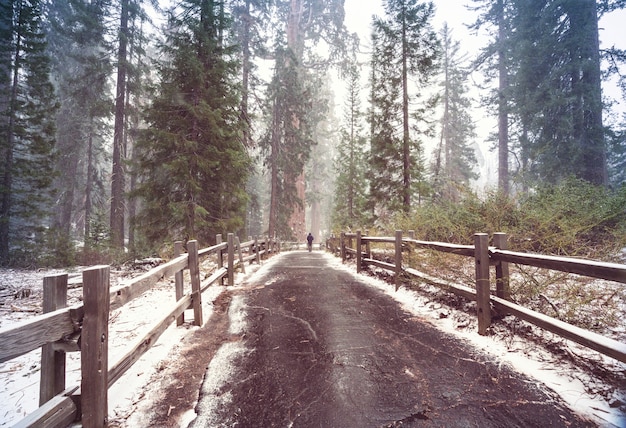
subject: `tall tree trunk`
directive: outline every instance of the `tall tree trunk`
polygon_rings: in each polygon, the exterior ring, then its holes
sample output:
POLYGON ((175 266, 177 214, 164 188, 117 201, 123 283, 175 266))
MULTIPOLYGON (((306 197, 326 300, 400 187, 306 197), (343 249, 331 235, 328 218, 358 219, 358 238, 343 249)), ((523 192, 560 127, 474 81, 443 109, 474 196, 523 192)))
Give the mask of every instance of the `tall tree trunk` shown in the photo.
POLYGON ((274 102, 273 111, 273 121, 271 141, 271 150, 270 171, 271 175, 270 182, 270 206, 268 224, 268 234, 270 238, 276 237, 278 217, 279 181, 278 161, 279 131, 279 120, 276 102, 274 102))
POLYGON ((245 147, 251 147, 252 145, 250 130, 250 120, 248 111, 249 103, 249 79, 252 67, 250 43, 251 33, 251 14, 250 9, 251 5, 250 0, 246 0, 244 12, 242 14, 243 31, 241 44, 242 52, 242 85, 241 108, 241 118, 246 125, 244 128, 243 140, 245 147))
POLYGON ((84 246, 85 250, 89 250, 93 244, 91 233, 91 221, 93 214, 92 194, 94 185, 95 175, 95 170, 93 150, 94 120, 93 115, 90 119, 90 124, 87 147, 87 176, 85 188, 84 221, 84 246))
POLYGON ((317 240, 321 242, 321 212, 320 201, 316 200, 311 203, 311 232, 315 238, 317 240))
POLYGON ((575 113, 574 126, 578 128, 575 133, 579 143, 578 151, 580 155, 581 169, 580 178, 597 185, 606 185, 608 181, 607 159, 602 120, 602 114, 600 52, 598 33, 598 20, 595 0, 572 0, 568 10, 571 37, 579 38, 579 42, 574 44, 577 48, 571 55, 571 60, 576 66, 572 78, 572 89, 575 100, 575 113))
POLYGON ((355 118, 354 97, 352 94, 351 99, 351 110, 349 151, 349 163, 348 186, 348 216, 351 225, 355 218, 355 211, 354 207, 355 199, 355 148, 355 140, 356 136, 355 123, 355 118))
POLYGON ((69 138, 65 138, 65 144, 59 143, 59 147, 74 148, 61 154, 62 158, 59 163, 60 169, 64 175, 60 181, 62 182, 60 200, 55 221, 55 228, 61 231, 63 235, 69 237, 71 232, 72 219, 74 211, 78 171, 78 166, 81 154, 77 147, 70 142, 69 138))
POLYGON ((410 159, 410 145, 409 122, 409 106, 408 83, 408 52, 406 28, 406 17, 403 13, 402 32, 402 79, 403 101, 402 105, 403 111, 403 190, 402 194, 403 198, 403 212, 408 213, 410 209, 411 197, 411 182, 410 159))
POLYGON ((504 0, 498 0, 498 69, 499 77, 498 100, 498 188, 501 193, 508 196, 510 192, 509 185, 509 164, 508 157, 509 153, 508 144, 508 118, 507 97, 506 95, 509 83, 508 80, 508 72, 505 43, 506 35, 504 7, 504 0))
MULTIPOLYGON (((136 108, 132 110, 131 97, 131 91, 128 87, 126 99, 127 105, 127 112, 132 112, 127 122, 128 128, 124 134, 125 146, 128 155, 131 159, 131 163, 135 164, 137 157, 137 150, 135 150, 136 139, 135 138, 139 130, 140 122, 139 111, 139 95, 135 95, 136 108)), ((135 251, 135 232, 134 219, 136 215, 137 205, 137 199, 132 197, 127 200, 128 214, 128 246, 133 255, 135 251)), ((136 187, 137 183, 137 175, 131 173, 128 191, 132 194, 136 187)), ((137 66, 140 67, 142 63, 142 54, 143 50, 141 45, 138 45, 137 66)), ((134 57, 133 51, 134 43, 130 47, 129 59, 134 57)), ((140 33, 143 33, 143 23, 140 27, 140 33)), ((141 36, 138 43, 142 43, 141 36)))
POLYGON ((129 0, 121 0, 121 11, 119 37, 117 79, 115 111, 114 136, 113 147, 110 222, 112 246, 120 249, 124 247, 124 190, 125 186, 124 165, 124 153, 125 105, 127 64, 127 48, 129 37, 128 21, 129 17, 129 0))
MULTIPOLYGON (((305 182, 304 169, 298 175, 285 177, 285 179, 290 181, 289 185, 294 185, 296 190, 296 196, 299 203, 295 203, 292 209, 292 213, 289 224, 293 234, 296 239, 302 239, 306 236, 305 209, 305 182)), ((301 43, 300 25, 302 6, 302 0, 291 0, 291 4, 287 32, 288 37, 287 44, 297 61, 301 60, 303 55, 301 43)), ((300 117, 292 117, 292 123, 295 129, 299 128, 300 117)), ((294 65, 299 67, 299 64, 294 65)))
MULTIPOLYGON (((14 48, 14 55, 12 59, 13 68, 8 67, 9 77, 11 83, 8 102, 8 114, 6 138, 2 161, 3 165, 2 189, 0 205, 0 262, 8 261, 9 255, 10 220, 11 214, 11 194, 13 183, 14 152, 15 139, 14 134, 16 109, 18 90, 18 78, 22 60, 20 53, 22 46, 22 37, 19 25, 20 19, 19 19, 14 48)), ((13 37, 12 31, 13 27, 9 22, 10 27, 7 31, 9 37, 13 37)), ((21 12, 21 2, 18 2, 17 9, 21 12)))

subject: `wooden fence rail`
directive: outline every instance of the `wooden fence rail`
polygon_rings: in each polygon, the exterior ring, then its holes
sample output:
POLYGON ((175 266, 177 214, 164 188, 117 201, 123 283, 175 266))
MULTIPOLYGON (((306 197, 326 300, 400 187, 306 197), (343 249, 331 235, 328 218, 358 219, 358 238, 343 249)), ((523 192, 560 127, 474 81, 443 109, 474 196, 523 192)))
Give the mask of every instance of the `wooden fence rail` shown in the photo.
POLYGON ((477 301, 478 334, 485 335, 492 322, 492 307, 498 314, 510 314, 615 359, 626 363, 626 344, 580 328, 521 306, 510 301, 509 280, 509 263, 531 266, 626 284, 626 265, 596 261, 516 252, 508 250, 506 233, 495 233, 493 237, 493 247, 488 245, 488 234, 478 233, 474 235, 474 245, 461 245, 446 243, 415 240, 411 231, 408 238, 403 238, 401 230, 396 232, 394 237, 367 237, 358 231, 354 233, 341 233, 338 246, 333 242, 328 242, 326 247, 341 254, 342 260, 346 260, 348 254, 355 255, 357 272, 369 264, 394 272, 396 288, 400 285, 401 275, 407 275, 461 296, 469 300, 477 301), (458 284, 428 275, 410 267, 402 267, 402 250, 409 247, 417 247, 474 258, 475 264, 475 282, 474 287, 458 284), (394 246, 394 263, 374 259, 370 248, 370 243, 386 243, 394 246), (494 266, 496 271, 494 288, 490 282, 490 266, 494 266))
POLYGON ((223 243, 221 235, 217 235, 217 245, 199 250, 197 241, 189 241, 184 255, 182 242, 175 243, 175 258, 110 290, 110 266, 97 266, 86 269, 82 274, 83 304, 66 308, 68 275, 64 274, 44 278, 44 291, 43 314, 9 327, 0 329, 0 362, 5 362, 41 347, 42 352, 39 408, 20 421, 14 427, 65 427, 79 420, 85 428, 107 426, 108 402, 108 389, 149 349, 155 344, 163 332, 173 323, 180 325, 184 322, 184 313, 188 308, 194 311, 194 325, 201 326, 203 322, 201 295, 211 285, 226 278, 229 285, 234 285, 234 271, 239 268, 245 272, 245 263, 255 261, 260 264, 262 256, 275 252, 280 247, 275 240, 254 238, 242 243, 234 234, 228 234, 227 242, 223 243), (110 311, 121 307, 151 289, 157 282, 173 276, 175 280, 176 302, 164 317, 152 325, 147 333, 128 349, 127 353, 110 365, 108 359, 108 324, 110 311), (67 388, 65 384, 66 352, 81 351, 81 384, 67 388), (216 255, 217 268, 202 284, 200 278, 200 259, 210 255, 216 255), (183 271, 189 269, 191 292, 184 295, 183 271))

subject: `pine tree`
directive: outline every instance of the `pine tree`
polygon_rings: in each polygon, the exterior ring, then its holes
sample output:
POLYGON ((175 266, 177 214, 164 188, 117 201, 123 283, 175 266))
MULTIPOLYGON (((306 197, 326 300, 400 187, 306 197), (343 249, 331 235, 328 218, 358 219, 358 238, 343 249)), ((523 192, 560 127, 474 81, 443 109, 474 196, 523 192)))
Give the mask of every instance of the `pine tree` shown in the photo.
POLYGON ((234 48, 225 34, 228 23, 222 4, 208 0, 185 0, 181 6, 186 13, 171 16, 166 34, 166 41, 161 50, 167 61, 159 65, 160 84, 146 117, 149 127, 138 142, 136 171, 140 180, 136 193, 142 200, 142 210, 138 217, 138 226, 150 244, 157 244, 167 240, 196 238, 206 242, 213 241, 215 234, 236 230, 243 226, 247 197, 245 190, 250 162, 242 141, 242 123, 239 119, 240 97, 235 79, 238 71, 234 48))
POLYGON ((483 58, 494 52, 505 52, 500 58, 500 67, 505 61, 507 85, 500 91, 500 113, 504 111, 516 119, 514 133, 517 138, 523 184, 527 185, 533 180, 555 183, 571 175, 596 184, 607 184, 607 153, 602 121, 601 82, 596 2, 572 0, 559 1, 497 0, 486 4, 487 8, 477 27, 489 22, 498 23, 500 31, 498 39, 485 49, 483 58))
POLYGON ((131 0, 120 0, 120 20, 117 49, 117 67, 114 122, 113 148, 112 157, 111 190, 110 224, 111 234, 111 244, 115 247, 120 249, 124 247, 125 229, 125 176, 124 163, 126 151, 124 134, 125 128, 126 112, 125 114, 128 67, 128 45, 130 37, 129 25, 131 0))
POLYGON ((372 45, 370 85, 370 109, 369 114, 370 136, 369 167, 367 175, 370 190, 369 209, 372 218, 385 217, 402 210, 403 199, 402 188, 402 141, 396 130, 402 128, 402 106, 399 101, 401 92, 401 79, 394 65, 392 43, 385 32, 376 31, 372 32, 372 45))
POLYGON ((433 100, 421 93, 438 68, 436 63, 439 53, 439 44, 430 24, 435 9, 431 2, 422 3, 415 0, 389 0, 385 3, 386 17, 374 19, 373 50, 371 85, 372 94, 370 120, 371 133, 370 186, 374 215, 389 215, 398 211, 409 212, 412 199, 416 194, 420 199, 424 186, 422 137, 429 132, 428 112, 433 100), (411 77, 413 87, 408 85, 411 77), (403 132, 398 135, 398 128, 403 132))
POLYGON ((286 25, 286 32, 279 32, 274 45, 275 73, 268 97, 271 113, 268 117, 268 134, 264 139, 266 150, 266 164, 270 170, 271 196, 268 230, 270 234, 277 234, 286 239, 303 239, 305 235, 305 186, 304 167, 310 154, 311 132, 314 128, 307 117, 314 102, 307 79, 309 74, 313 75, 316 69, 323 71, 332 64, 340 64, 346 56, 351 39, 347 34, 343 23, 344 17, 343 0, 282 0, 276 3, 276 12, 281 22, 276 25, 286 25), (329 53, 324 59, 315 53, 315 47, 322 40, 327 44, 329 53), (299 129, 302 125, 310 129, 299 129))
POLYGON ((511 56, 512 43, 510 39, 511 35, 511 0, 473 0, 477 5, 473 8, 482 12, 471 28, 475 30, 490 26, 492 41, 489 45, 483 48, 474 65, 482 70, 489 79, 497 79, 497 89, 484 101, 485 107, 494 107, 498 120, 498 129, 496 138, 498 151, 498 190, 507 196, 510 191, 510 173, 509 156, 511 149, 509 130, 510 126, 510 105, 511 101, 510 78, 512 73, 511 56))
POLYGON ((312 112, 312 121, 314 128, 312 137, 314 141, 310 158, 305 168, 306 184, 307 220, 307 230, 312 233, 316 240, 321 241, 323 237, 324 231, 330 231, 332 200, 334 195, 335 183, 333 171, 333 160, 335 156, 335 148, 337 144, 337 131, 338 126, 331 100, 335 97, 331 85, 324 85, 332 78, 327 74, 321 74, 311 83, 311 88, 315 90, 312 112))
POLYGON ((426 85, 436 70, 436 60, 439 53, 439 47, 436 35, 432 29, 430 23, 434 15, 434 4, 428 1, 422 2, 415 0, 387 0, 385 3, 386 19, 377 21, 375 25, 381 31, 385 32, 393 51, 391 58, 394 65, 400 74, 402 111, 402 208, 405 213, 411 208, 412 186, 412 172, 414 168, 411 153, 415 150, 416 138, 411 136, 410 112, 410 98, 419 98, 419 93, 410 94, 409 77, 415 77, 419 85, 426 85))
POLYGON ((363 134, 363 128, 362 124, 363 116, 360 99, 360 75, 356 66, 349 71, 347 82, 347 96, 344 106, 344 122, 340 132, 341 138, 339 143, 337 156, 335 160, 335 170, 337 178, 335 196, 335 203, 333 211, 333 228, 343 230, 347 228, 353 229, 361 225, 365 225, 367 217, 366 205, 367 195, 367 183, 365 179, 366 162, 367 158, 366 139, 363 134))
MULTIPOLYGON (((296 239, 296 234, 291 223, 294 207, 304 211, 304 201, 297 188, 297 178, 301 177, 313 143, 312 135, 313 127, 309 116, 312 103, 311 92, 307 87, 307 79, 302 75, 306 71, 296 66, 290 51, 279 48, 276 49, 277 60, 273 78, 268 88, 267 100, 268 104, 267 110, 271 117, 267 133, 261 138, 260 144, 266 159, 266 165, 270 171, 270 184, 269 235, 289 240, 296 239)), ((300 227, 304 229, 304 224, 300 227)))
POLYGON ((464 58, 460 56, 460 46, 458 42, 453 41, 448 27, 445 23, 441 33, 443 44, 442 67, 443 75, 441 100, 443 104, 443 112, 441 122, 440 141, 435 153, 433 171, 434 191, 441 196, 453 200, 458 196, 458 188, 467 186, 470 180, 478 177, 473 170, 477 161, 470 141, 475 137, 475 127, 469 112, 471 108, 471 101, 467 95, 468 90, 466 85, 467 81, 468 71, 463 65, 464 58))
POLYGON ((246 122, 247 127, 244 131, 244 142, 247 147, 254 146, 252 132, 253 118, 253 105, 250 101, 251 97, 255 95, 260 84, 258 74, 258 68, 254 61, 259 57, 267 56, 266 37, 264 31, 266 23, 270 20, 270 3, 259 0, 237 0, 232 2, 231 6, 233 18, 233 24, 235 36, 240 46, 242 91, 241 100, 241 119, 246 122))
POLYGON ((55 232, 59 240, 83 239, 87 250, 90 246, 92 217, 95 212, 105 213, 109 208, 104 206, 108 200, 104 177, 109 173, 105 171, 106 153, 105 147, 109 137, 107 132, 112 103, 108 81, 113 68, 106 53, 109 48, 105 40, 106 32, 105 22, 106 10, 102 2, 86 2, 82 0, 51 3, 48 14, 50 41, 49 49, 53 60, 53 75, 60 101, 60 107, 56 118, 58 156, 55 169, 62 172, 57 179, 54 186, 58 195, 54 224, 55 232))
POLYGON ((50 70, 50 60, 46 53, 46 38, 42 28, 43 18, 42 2, 33 0, 25 1, 3 3, 0 46, 0 56, 2 75, 0 83, 6 91, 3 98, 0 122, 2 126, 0 134, 0 214, 0 262, 7 263, 11 254, 28 251, 30 243, 41 238, 51 209, 51 184, 53 177, 54 145, 54 117, 57 106, 53 87, 49 80, 50 70))

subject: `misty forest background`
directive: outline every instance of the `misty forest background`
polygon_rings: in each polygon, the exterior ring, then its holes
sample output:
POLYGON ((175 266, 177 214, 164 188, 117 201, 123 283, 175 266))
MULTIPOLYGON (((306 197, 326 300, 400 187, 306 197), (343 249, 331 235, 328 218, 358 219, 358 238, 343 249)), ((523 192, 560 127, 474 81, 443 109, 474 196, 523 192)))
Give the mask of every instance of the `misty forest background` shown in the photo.
POLYGON ((412 228, 419 239, 467 243, 475 232, 508 232, 513 249, 612 259, 626 246, 626 116, 602 90, 608 82, 619 85, 622 100, 626 100, 625 51, 616 46, 600 48, 598 18, 626 6, 625 0, 468 0, 467 20, 473 30, 488 35, 477 57, 469 57, 447 27, 433 28, 434 2, 415 0, 383 0, 385 14, 372 17, 370 38, 362 41, 344 26, 344 0, 183 0, 166 2, 143 0, 0 0, 0 265, 36 266, 121 261, 127 258, 167 251, 175 240, 198 239, 203 246, 213 244, 217 233, 237 232, 242 237, 264 235, 299 241, 311 230, 318 240, 341 230, 362 228, 373 233, 412 228), (480 173, 487 145, 497 156, 497 180, 487 187, 480 173), (486 141, 478 141, 477 125, 483 116, 491 116, 497 124, 486 141), (345 86, 341 108, 334 108, 333 81, 345 86))

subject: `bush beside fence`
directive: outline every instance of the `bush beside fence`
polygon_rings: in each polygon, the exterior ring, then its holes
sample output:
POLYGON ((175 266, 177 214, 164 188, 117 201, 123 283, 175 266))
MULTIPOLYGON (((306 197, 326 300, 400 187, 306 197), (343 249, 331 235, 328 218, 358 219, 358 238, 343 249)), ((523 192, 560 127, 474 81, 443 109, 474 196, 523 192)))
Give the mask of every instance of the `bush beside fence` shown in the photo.
POLYGON ((354 233, 341 233, 338 243, 336 238, 329 240, 326 247, 339 254, 344 262, 350 254, 356 259, 356 268, 359 273, 364 266, 372 265, 394 272, 396 291, 400 285, 402 276, 407 275, 476 302, 479 334, 486 335, 492 321, 492 309, 503 315, 512 315, 594 350, 620 361, 626 363, 626 344, 547 316, 516 304, 510 301, 509 282, 509 263, 543 268, 626 284, 626 265, 589 260, 514 252, 508 250, 506 233, 497 233, 493 235, 493 246, 489 246, 489 235, 482 233, 474 234, 474 245, 463 245, 415 240, 413 232, 409 231, 409 238, 403 237, 402 231, 396 231, 394 237, 369 237, 358 231, 354 233), (402 251, 409 247, 417 247, 474 258, 475 262, 475 283, 473 287, 462 284, 457 284, 425 274, 413 268, 402 266, 402 251), (370 243, 382 243, 393 244, 394 252, 394 264, 373 258, 370 243), (490 282, 490 265, 495 267, 495 285, 490 282))

